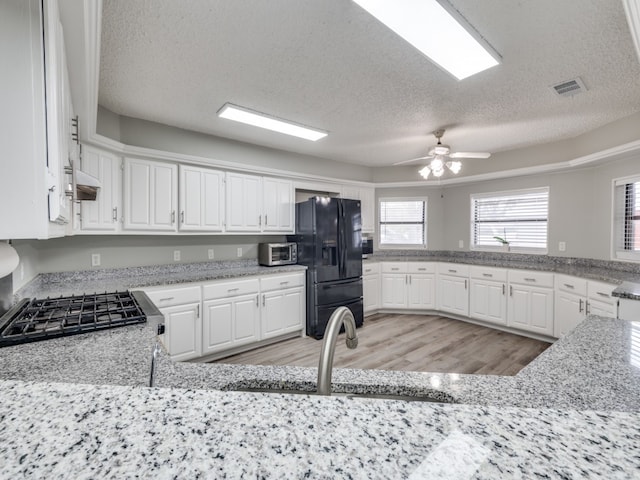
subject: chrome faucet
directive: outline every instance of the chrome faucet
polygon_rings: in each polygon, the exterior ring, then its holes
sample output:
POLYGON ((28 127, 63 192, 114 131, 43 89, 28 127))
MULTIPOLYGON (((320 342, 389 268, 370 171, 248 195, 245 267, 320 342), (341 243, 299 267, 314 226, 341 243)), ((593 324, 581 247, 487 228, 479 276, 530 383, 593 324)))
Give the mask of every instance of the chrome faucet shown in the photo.
POLYGON ((334 352, 337 339, 341 327, 344 323, 346 331, 346 344, 349 349, 356 349, 358 342, 355 320, 352 312, 348 307, 342 306, 335 310, 328 322, 323 341, 318 370, 317 393, 320 395, 331 395, 331 382, 334 352))

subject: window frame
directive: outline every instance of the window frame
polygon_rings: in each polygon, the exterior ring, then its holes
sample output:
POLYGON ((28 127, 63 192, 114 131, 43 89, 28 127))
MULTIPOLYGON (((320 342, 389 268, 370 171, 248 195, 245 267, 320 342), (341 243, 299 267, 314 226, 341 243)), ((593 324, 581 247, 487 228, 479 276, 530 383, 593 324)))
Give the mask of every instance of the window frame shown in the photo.
POLYGON ((478 245, 475 244, 474 233, 475 220, 474 201, 480 198, 489 198, 505 196, 515 196, 547 192, 547 214, 546 219, 547 229, 546 246, 542 248, 521 247, 517 246, 509 245, 508 251, 514 253, 523 253, 537 255, 544 255, 548 254, 549 248, 549 240, 550 222, 549 218, 551 191, 550 185, 543 187, 538 187, 504 191, 497 191, 477 193, 470 194, 469 247, 471 251, 480 251, 493 252, 504 251, 504 247, 497 242, 496 246, 478 245))
POLYGON ((400 249, 405 250, 423 250, 427 249, 428 241, 427 235, 428 233, 428 197, 380 197, 377 203, 378 208, 377 223, 378 249, 383 250, 396 250, 400 249), (382 211, 381 204, 384 202, 395 202, 418 201, 422 201, 424 205, 424 215, 423 228, 424 242, 422 245, 414 244, 382 244, 382 224, 381 217, 382 211))
MULTIPOLYGON (((617 188, 625 186, 634 183, 640 183, 640 175, 633 175, 619 178, 612 179, 611 229, 611 259, 617 261, 635 262, 640 264, 640 250, 622 250, 618 248, 621 236, 619 220, 626 222, 628 218, 625 212, 618 212, 618 208, 619 204, 617 196, 617 188)), ((628 240, 624 237, 622 240, 626 243, 628 240)), ((626 201, 622 207, 626 209, 626 201)))

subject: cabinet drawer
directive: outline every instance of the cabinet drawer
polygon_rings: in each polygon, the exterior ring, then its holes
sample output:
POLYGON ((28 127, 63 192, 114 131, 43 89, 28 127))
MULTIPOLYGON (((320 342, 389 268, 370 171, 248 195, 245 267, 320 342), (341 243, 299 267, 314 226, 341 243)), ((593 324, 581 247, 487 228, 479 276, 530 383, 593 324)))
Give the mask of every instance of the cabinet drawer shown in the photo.
POLYGON ((616 285, 609 284, 601 282, 589 280, 587 283, 587 294, 590 299, 603 301, 608 302, 618 300, 611 295, 612 291, 616 288, 616 285))
POLYGON ((203 299, 208 300, 222 298, 232 297, 245 294, 258 293, 259 289, 259 279, 255 278, 249 280, 227 281, 222 281, 206 284, 203 287, 203 299))
POLYGON ((436 268, 436 264, 432 262, 407 262, 407 273, 435 273, 436 268))
POLYGON ((296 287, 304 285, 304 274, 300 273, 293 274, 289 274, 265 277, 260 279, 260 287, 262 292, 296 287))
POLYGON ((509 270, 508 277, 510 283, 516 283, 520 284, 544 287, 553 288, 554 282, 554 274, 552 273, 538 272, 522 270, 509 270))
POLYGON ((469 276, 470 267, 468 265, 451 263, 440 263, 438 266, 438 273, 452 276, 465 277, 469 276))
POLYGON ((193 286, 155 289, 143 289, 151 301, 159 308, 200 302, 201 296, 200 286, 193 286))
POLYGON ((362 271, 363 269, 363 275, 372 275, 379 274, 380 272, 380 264, 378 263, 363 263, 362 271))
POLYGON ((502 282, 507 282, 507 269, 482 266, 470 266, 470 275, 472 278, 479 279, 490 280, 502 282))
POLYGON ((406 273, 407 263, 405 262, 383 262, 381 269, 382 273, 406 273))
POLYGON ((556 289, 567 292, 576 294, 582 296, 587 296, 587 280, 571 276, 561 274, 557 274, 555 277, 555 281, 556 289))

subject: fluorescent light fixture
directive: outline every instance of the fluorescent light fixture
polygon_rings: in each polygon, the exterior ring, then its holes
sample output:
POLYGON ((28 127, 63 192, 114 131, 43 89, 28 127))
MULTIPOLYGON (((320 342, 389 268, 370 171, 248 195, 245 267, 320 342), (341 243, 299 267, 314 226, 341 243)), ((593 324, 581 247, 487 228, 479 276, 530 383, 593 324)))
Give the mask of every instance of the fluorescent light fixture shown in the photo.
POLYGON ((219 117, 282 133, 313 141, 316 141, 328 135, 327 132, 309 128, 287 121, 275 118, 271 116, 242 107, 237 106, 227 103, 218 112, 219 117))
POLYGON ((460 80, 499 64, 500 57, 479 34, 446 0, 353 0, 369 13, 424 54, 433 62, 460 80))

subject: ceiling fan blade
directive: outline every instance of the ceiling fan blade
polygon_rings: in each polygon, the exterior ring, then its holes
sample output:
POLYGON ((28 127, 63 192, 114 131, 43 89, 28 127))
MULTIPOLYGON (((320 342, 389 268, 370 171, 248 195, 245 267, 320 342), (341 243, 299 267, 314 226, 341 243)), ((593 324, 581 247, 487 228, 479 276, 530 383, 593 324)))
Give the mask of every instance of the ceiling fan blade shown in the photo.
POLYGON ((398 162, 394 163, 393 166, 395 166, 410 163, 422 160, 433 158, 433 157, 431 154, 430 156, 426 156, 398 162))
POLYGON ((492 155, 491 154, 487 152, 454 152, 449 155, 450 158, 477 158, 484 159, 488 158, 492 155))

